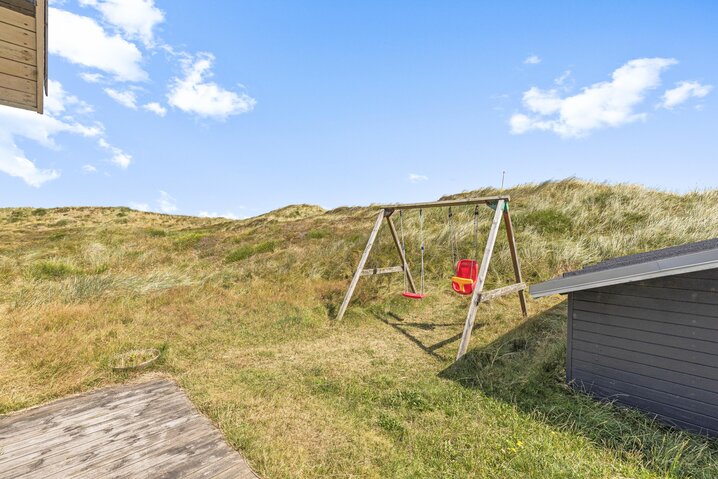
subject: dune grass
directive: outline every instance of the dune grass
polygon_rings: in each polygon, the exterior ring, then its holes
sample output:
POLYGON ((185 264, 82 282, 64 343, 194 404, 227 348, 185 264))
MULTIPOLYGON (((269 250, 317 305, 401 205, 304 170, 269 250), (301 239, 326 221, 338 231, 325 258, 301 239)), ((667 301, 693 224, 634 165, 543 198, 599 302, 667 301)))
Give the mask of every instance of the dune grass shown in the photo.
MULTIPOLYGON (((466 311, 466 300, 449 292, 450 258, 445 212, 429 211, 426 218, 428 298, 418 303, 401 298, 402 276, 390 275, 363 280, 343 323, 332 322, 375 215, 373 208, 342 208, 326 212, 317 207, 302 205, 239 221, 161 215, 116 208, 0 209, 0 414, 80 391, 132 379, 144 373, 113 372, 109 365, 115 354, 134 349, 156 348, 163 354, 152 370, 176 379, 197 405, 265 478, 362 477, 432 478, 563 477, 611 478, 718 477, 718 448, 714 441, 671 430, 636 412, 593 401, 564 386, 565 304, 560 297, 529 302, 529 319, 520 316, 517 298, 506 298, 481 306, 469 353, 463 362, 452 364, 466 311)), ((511 207, 525 278, 531 283, 608 257, 718 236, 718 192, 677 195, 626 185, 599 185, 571 179, 513 188, 511 207)), ((511 275, 511 258, 501 235, 488 287, 501 286, 511 275)), ((456 211, 461 256, 472 256, 471 209, 456 211)), ((378 240, 371 266, 396 265, 394 247, 385 229, 378 240)), ((418 259, 416 215, 405 215, 407 250, 412 263, 418 259)), ((487 207, 481 214, 482 243, 492 214, 487 207)), ((497 194, 494 189, 482 189, 463 196, 497 194)))

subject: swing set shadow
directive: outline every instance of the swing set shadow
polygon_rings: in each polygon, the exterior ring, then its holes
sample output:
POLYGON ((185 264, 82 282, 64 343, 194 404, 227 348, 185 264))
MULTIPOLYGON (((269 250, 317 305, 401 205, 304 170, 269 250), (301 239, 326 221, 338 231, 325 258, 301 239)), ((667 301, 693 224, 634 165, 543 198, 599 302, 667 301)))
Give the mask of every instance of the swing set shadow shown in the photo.
MULTIPOLYGON (((420 228, 423 227, 423 209, 449 207, 449 219, 451 223, 451 206, 475 206, 475 222, 479 205, 485 205, 494 210, 493 220, 489 231, 480 266, 476 267, 477 261, 472 260, 467 272, 460 271, 460 267, 470 260, 460 260, 456 266, 456 275, 452 280, 452 288, 459 294, 472 295, 462 334, 457 335, 460 340, 456 360, 460 359, 467 351, 480 303, 509 294, 518 294, 523 317, 527 317, 527 311, 524 293, 526 286, 522 279, 520 264, 509 209, 509 196, 494 196, 477 198, 406 204, 395 204, 380 206, 377 217, 358 265, 335 320, 341 320, 347 309, 360 278, 364 276, 374 276, 380 274, 403 273, 409 290, 402 293, 406 298, 423 299, 424 252, 423 229, 421 233, 421 291, 417 290, 405 253, 405 247, 391 216, 398 210, 401 216, 404 210, 419 210, 420 228), (491 291, 483 291, 500 225, 504 221, 514 272, 514 283, 491 291), (388 226, 400 260, 401 265, 381 268, 364 269, 381 226, 386 222, 388 226)), ((426 346, 400 327, 388 322, 391 326, 400 331, 430 354, 437 356, 435 350, 457 339, 452 338, 442 341, 437 345, 426 346)), ((378 318, 385 322, 385 318, 378 318)))
MULTIPOLYGON (((380 321, 396 330, 426 353, 438 360, 443 361, 449 358, 437 353, 441 348, 458 340, 463 336, 461 332, 450 337, 431 344, 427 344, 418 337, 410 332, 412 328, 427 331, 432 331, 438 328, 447 327, 456 327, 462 323, 438 323, 416 322, 407 322, 400 316, 393 312, 385 312, 385 316, 375 311, 374 316, 380 321), (395 320, 391 321, 387 316, 395 320)), ((483 326, 483 323, 474 323, 473 331, 483 326)))

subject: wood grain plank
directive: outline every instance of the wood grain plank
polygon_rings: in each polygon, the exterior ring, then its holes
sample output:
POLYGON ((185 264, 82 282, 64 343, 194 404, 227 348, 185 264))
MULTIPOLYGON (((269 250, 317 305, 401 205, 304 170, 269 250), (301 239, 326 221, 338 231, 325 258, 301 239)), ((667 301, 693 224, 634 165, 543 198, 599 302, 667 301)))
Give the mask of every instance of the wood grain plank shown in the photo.
POLYGON ((33 81, 1 73, 0 72, 0 84, 5 88, 22 92, 29 94, 34 93, 36 88, 36 83, 33 81))
MULTIPOLYGON (((33 16, 6 8, 0 8, 0 22, 6 23, 35 33, 36 27, 36 22, 33 16)), ((0 6, 2 6, 1 2, 0 6)))
POLYGON ((33 66, 4 58, 0 58, 0 73, 2 73, 30 80, 35 81, 37 76, 37 69, 33 66))
POLYGON ((36 49, 36 40, 34 32, 5 23, 0 22, 0 38, 9 43, 28 48, 36 49))
POLYGON ((147 384, 115 387, 84 394, 0 418, 0 435, 6 439, 3 444, 4 454, 0 456, 0 478, 21 477, 34 478, 107 477, 214 477, 231 472, 235 478, 257 478, 242 457, 225 442, 220 432, 194 408, 183 392, 173 382, 161 381, 147 384), (20 438, 19 442, 11 441, 20 438))
MULTIPOLYGON (((11 102, 29 106, 34 108, 36 105, 36 97, 34 93, 29 93, 21 91, 11 89, 0 86, 0 100, 11 102)), ((32 82, 33 86, 36 82, 32 82)))
POLYGON ((0 58, 14 61, 31 66, 36 66, 36 50, 27 48, 16 45, 0 40, 0 58))

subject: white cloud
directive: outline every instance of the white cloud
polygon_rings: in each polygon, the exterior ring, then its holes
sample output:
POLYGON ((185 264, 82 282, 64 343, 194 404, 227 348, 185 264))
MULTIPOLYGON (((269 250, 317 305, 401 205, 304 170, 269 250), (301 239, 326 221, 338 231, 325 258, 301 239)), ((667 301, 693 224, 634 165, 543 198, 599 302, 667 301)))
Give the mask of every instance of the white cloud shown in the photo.
POLYGON ((138 39, 148 46, 152 46, 154 42, 154 28, 160 23, 164 21, 164 13, 154 5, 154 0, 78 0, 81 5, 93 7, 98 10, 106 21, 119 29, 130 39, 138 39))
POLYGON ((147 79, 147 75, 140 65, 143 56, 137 46, 118 35, 109 35, 94 19, 55 8, 49 8, 49 22, 52 26, 49 30, 49 52, 60 56, 73 63, 101 70, 112 75, 117 79, 123 81, 141 81, 147 79))
POLYGON ((112 153, 112 157, 110 158, 110 162, 123 169, 127 169, 132 161, 132 156, 124 152, 120 149, 108 143, 103 137, 98 140, 98 145, 103 149, 112 153))
POLYGON ((129 203, 129 207, 135 210, 146 212, 150 210, 149 204, 140 202, 136 202, 130 201, 129 203))
POLYGON ((240 219, 240 217, 232 212, 228 211, 224 213, 212 212, 204 211, 200 211, 198 214, 199 217, 208 218, 224 218, 234 220, 240 219))
POLYGON ((99 83, 105 80, 103 75, 99 73, 81 72, 80 77, 85 81, 89 83, 99 83))
POLYGON ((521 134, 533 130, 551 131, 563 137, 577 137, 584 136, 596 129, 618 126, 645 119, 645 113, 635 113, 634 108, 644 100, 648 91, 657 87, 660 83, 660 75, 665 69, 678 62, 674 59, 660 58, 643 58, 630 61, 613 72, 611 81, 596 83, 583 89, 580 93, 562 98, 557 90, 542 90, 534 86, 523 94, 523 104, 529 110, 529 114, 518 113, 512 116, 510 120, 511 131, 515 134, 521 134))
POLYGON ((703 98, 709 94, 713 87, 710 85, 703 85, 695 81, 682 81, 677 84, 677 87, 667 90, 664 92, 660 106, 664 108, 671 109, 683 103, 691 98, 703 98))
POLYGON ((570 77, 572 73, 571 70, 565 70, 561 75, 554 80, 554 83, 558 86, 563 86, 570 77))
POLYGON ((35 112, 0 106, 0 172, 22 179, 30 186, 37 187, 60 176, 60 172, 55 169, 46 169, 38 167, 34 161, 26 156, 17 143, 18 138, 29 140, 51 149, 59 149, 54 137, 63 133, 78 135, 84 137, 97 137, 103 135, 102 125, 88 125, 80 123, 73 119, 72 114, 86 112, 89 106, 74 96, 67 93, 59 82, 49 79, 49 95, 45 101, 45 115, 39 115, 35 112))
POLYGON ((541 63, 542 59, 539 56, 535 55, 530 55, 530 56, 525 59, 524 59, 523 63, 533 65, 541 63))
POLYGON ((164 191, 160 190, 160 197, 157 201, 160 211, 164 213, 171 213, 175 212, 179 209, 176 204, 176 201, 171 195, 164 191))
POLYGON ((92 165, 86 164, 87 165, 83 165, 82 168, 83 172, 88 173, 93 173, 97 172, 97 168, 92 165))
POLYGON ((256 101, 251 97, 243 93, 239 94, 225 89, 213 82, 207 81, 213 74, 211 70, 214 60, 214 56, 208 53, 201 53, 194 57, 186 55, 182 62, 184 78, 174 78, 171 83, 167 97, 169 104, 183 111, 196 114, 201 117, 212 117, 218 119, 223 119, 229 116, 249 112, 254 108, 256 101))
POLYGON ((408 175, 408 180, 412 183, 419 183, 423 182, 428 181, 429 178, 427 176, 413 173, 412 173, 408 175))
POLYGON ((142 106, 142 108, 148 111, 152 112, 161 117, 165 116, 167 112, 167 109, 163 106, 157 102, 151 102, 146 104, 142 106))
POLYGON ((128 108, 133 109, 137 109, 137 101, 136 96, 134 92, 130 90, 120 91, 110 88, 104 88, 105 93, 118 103, 128 108))

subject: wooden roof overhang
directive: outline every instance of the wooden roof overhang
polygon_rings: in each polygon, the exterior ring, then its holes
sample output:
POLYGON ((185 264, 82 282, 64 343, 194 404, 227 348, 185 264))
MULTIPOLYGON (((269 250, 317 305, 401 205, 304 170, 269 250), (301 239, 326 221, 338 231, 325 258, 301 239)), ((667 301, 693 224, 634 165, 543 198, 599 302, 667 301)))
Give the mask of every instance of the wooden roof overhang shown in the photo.
POLYGON ((47 93, 47 0, 0 0, 0 105, 25 109, 43 113, 44 97, 47 93))

